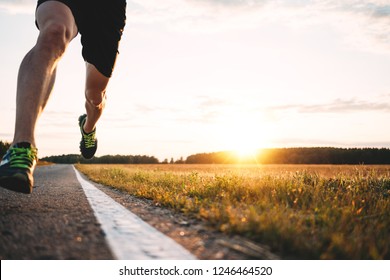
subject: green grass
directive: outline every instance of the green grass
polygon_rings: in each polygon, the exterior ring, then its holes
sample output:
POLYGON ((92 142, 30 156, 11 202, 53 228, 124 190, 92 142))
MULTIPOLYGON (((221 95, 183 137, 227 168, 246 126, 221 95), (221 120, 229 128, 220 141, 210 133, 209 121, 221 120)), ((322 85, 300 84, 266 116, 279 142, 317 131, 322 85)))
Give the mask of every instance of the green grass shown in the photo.
POLYGON ((201 219, 226 234, 238 234, 268 245, 283 257, 299 259, 390 259, 390 167, 336 166, 267 165, 263 166, 250 165, 246 166, 224 165, 78 165, 77 168, 92 180, 127 192, 135 196, 150 199, 159 204, 201 219))

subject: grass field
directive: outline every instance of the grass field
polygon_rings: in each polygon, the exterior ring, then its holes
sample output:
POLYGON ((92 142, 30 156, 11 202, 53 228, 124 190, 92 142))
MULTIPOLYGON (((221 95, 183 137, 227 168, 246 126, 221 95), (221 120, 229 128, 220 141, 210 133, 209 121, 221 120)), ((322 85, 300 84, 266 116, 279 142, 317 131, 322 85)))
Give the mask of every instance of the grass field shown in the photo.
POLYGON ((343 166, 321 165, 77 165, 78 169, 89 177, 93 181, 125 191, 135 196, 150 199, 161 205, 203 220, 217 229, 227 234, 237 234, 267 245, 284 258, 305 259, 390 259, 390 166, 343 166))

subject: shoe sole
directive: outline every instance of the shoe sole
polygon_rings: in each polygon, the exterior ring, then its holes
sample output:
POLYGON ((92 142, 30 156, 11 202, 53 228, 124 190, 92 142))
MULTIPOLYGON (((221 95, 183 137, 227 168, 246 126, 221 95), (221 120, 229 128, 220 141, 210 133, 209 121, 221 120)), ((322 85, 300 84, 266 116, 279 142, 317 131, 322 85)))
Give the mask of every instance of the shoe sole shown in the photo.
POLYGON ((11 176, 0 178, 0 187, 16 192, 27 194, 32 194, 33 184, 31 179, 31 183, 27 176, 19 173, 11 176))

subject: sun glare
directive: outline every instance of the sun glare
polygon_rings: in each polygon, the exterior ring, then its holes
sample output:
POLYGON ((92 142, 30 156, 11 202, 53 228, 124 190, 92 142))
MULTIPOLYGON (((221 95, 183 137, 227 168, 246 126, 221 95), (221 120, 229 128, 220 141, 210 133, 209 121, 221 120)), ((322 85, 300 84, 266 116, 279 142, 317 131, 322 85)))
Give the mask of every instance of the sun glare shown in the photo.
POLYGON ((251 160, 255 160, 256 157, 260 148, 261 143, 260 143, 254 139, 245 139, 245 135, 240 137, 238 136, 234 144, 233 142, 231 146, 233 152, 240 161, 251 160))
POLYGON ((223 139, 224 147, 228 150, 232 151, 239 161, 255 161, 258 154, 261 149, 267 147, 269 143, 268 138, 267 130, 263 127, 262 122, 256 121, 256 117, 241 116, 239 117, 235 114, 235 118, 230 120, 230 122, 224 126, 220 136, 223 139))
POLYGON ((243 145, 245 146, 241 146, 234 149, 234 151, 236 154, 240 159, 244 159, 248 158, 255 157, 259 149, 259 148, 254 147, 250 147, 243 145))

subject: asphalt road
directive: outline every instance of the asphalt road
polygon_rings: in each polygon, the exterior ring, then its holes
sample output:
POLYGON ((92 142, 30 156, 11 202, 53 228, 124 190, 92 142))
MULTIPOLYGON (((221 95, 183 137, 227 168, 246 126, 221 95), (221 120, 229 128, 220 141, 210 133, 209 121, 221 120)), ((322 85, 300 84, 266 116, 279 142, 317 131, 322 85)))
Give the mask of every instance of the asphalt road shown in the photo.
POLYGON ((36 168, 34 190, 31 195, 19 194, 0 188, 0 259, 112 259, 113 257, 104 239, 104 234, 99 225, 71 166, 67 165, 50 165, 36 168))
POLYGON ((81 259, 85 260, 94 259, 114 259, 105 241, 104 234, 91 208, 71 166, 67 165, 50 165, 36 168, 34 189, 32 195, 19 194, 0 188, 0 259, 81 259))

